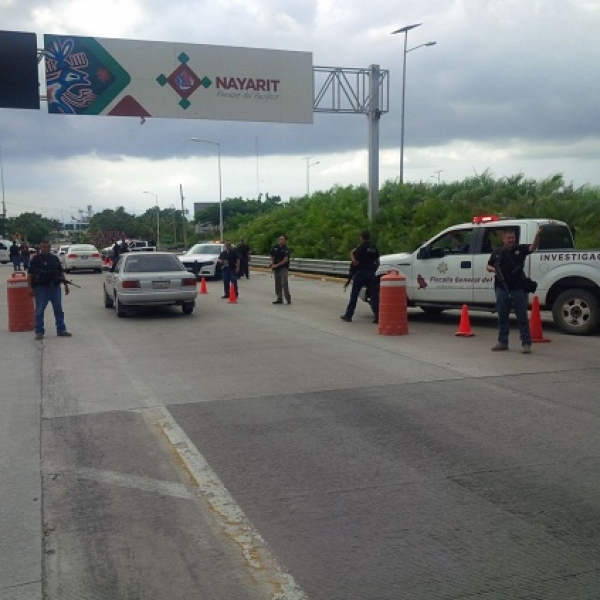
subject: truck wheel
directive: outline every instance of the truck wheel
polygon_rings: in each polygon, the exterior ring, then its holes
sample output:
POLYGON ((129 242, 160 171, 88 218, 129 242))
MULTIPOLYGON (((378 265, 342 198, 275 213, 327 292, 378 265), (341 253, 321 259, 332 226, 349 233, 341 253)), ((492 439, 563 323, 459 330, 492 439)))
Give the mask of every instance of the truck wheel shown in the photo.
POLYGON ((103 292, 104 304, 105 308, 113 308, 114 303, 112 298, 107 294, 103 286, 103 292))
POLYGON ((556 299, 552 307, 553 319, 557 326, 564 331, 572 335, 589 335, 598 327, 600 316, 600 308, 598 300, 594 294, 582 288, 574 288, 562 292, 556 299))

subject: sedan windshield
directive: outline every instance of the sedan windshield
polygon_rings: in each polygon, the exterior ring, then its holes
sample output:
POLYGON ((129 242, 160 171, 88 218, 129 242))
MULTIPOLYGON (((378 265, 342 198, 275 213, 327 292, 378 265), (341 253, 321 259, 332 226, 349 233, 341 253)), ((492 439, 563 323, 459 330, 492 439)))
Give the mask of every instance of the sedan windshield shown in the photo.
POLYGON ((221 245, 215 244, 196 244, 189 250, 188 254, 194 254, 198 255, 200 254, 219 255, 222 251, 221 245))
POLYGON ((173 255, 167 255, 145 254, 132 256, 128 256, 124 266, 124 272, 129 273, 162 272, 185 271, 185 269, 179 260, 173 255))

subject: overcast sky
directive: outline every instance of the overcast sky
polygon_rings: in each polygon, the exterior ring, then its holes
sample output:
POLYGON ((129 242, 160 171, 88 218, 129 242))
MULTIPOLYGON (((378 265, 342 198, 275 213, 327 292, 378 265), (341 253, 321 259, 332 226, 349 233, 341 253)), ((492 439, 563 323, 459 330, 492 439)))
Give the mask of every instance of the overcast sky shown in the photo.
MULTIPOLYGON (((497 178, 521 173, 536 180, 561 172, 568 184, 600 186, 600 103, 598 58, 600 54, 600 0, 422 0, 418 2, 377 0, 218 0, 0 0, 1 29, 36 33, 41 48, 44 33, 302 51, 312 52, 315 66, 366 68, 373 63, 390 72, 390 107, 380 120, 380 183, 399 178, 403 37, 390 32, 409 24, 424 23, 408 34, 408 49, 433 40, 437 44, 407 53, 404 181, 455 181, 488 170, 497 178)), ((313 125, 162 119, 148 119, 142 126, 137 118, 49 115, 44 101, 40 111, 0 109, 0 133, 5 197, 9 216, 32 210, 67 221, 90 204, 95 212, 120 206, 137 215, 154 206, 157 196, 161 208, 180 204, 179 187, 182 183, 186 206, 218 199, 217 147, 189 142, 192 135, 221 143, 223 197, 256 198, 259 193, 281 196, 284 200, 306 194, 308 155, 310 191, 367 182, 367 118, 363 115, 316 114, 313 125)))

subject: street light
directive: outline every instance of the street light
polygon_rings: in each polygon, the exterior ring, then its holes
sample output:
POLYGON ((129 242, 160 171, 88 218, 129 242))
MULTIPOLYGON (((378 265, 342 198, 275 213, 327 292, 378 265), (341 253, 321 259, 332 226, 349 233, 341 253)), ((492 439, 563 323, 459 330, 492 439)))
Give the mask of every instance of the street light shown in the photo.
POLYGON ((157 216, 157 233, 156 246, 157 250, 158 250, 160 243, 160 211, 158 201, 158 195, 152 192, 146 191, 142 192, 148 194, 149 194, 155 197, 156 202, 157 216))
POLYGON ((174 204, 171 204, 170 207, 172 209, 173 213, 173 226, 174 240, 173 245, 177 245, 176 236, 176 231, 177 227, 176 220, 176 208, 174 204))
POLYGON ((194 142, 203 143, 213 145, 217 147, 218 155, 218 167, 219 189, 219 219, 220 241, 224 242, 223 223, 222 193, 221 157, 220 144, 221 143, 193 137, 189 139, 194 142))
POLYGON ((311 157, 304 157, 306 158, 302 159, 306 161, 306 178, 307 196, 311 195, 310 194, 310 182, 309 169, 314 166, 320 164, 320 160, 310 164, 310 160, 315 157, 313 156, 309 156, 311 157))
POLYGON ((409 25, 392 32, 392 34, 405 33, 404 43, 403 64, 402 104, 401 119, 401 135, 400 158, 400 183, 402 184, 404 180, 404 170, 403 166, 404 158, 404 132, 405 110, 406 71, 406 57, 407 53, 423 46, 432 46, 436 44, 436 42, 429 42, 407 50, 407 42, 408 32, 413 29, 422 25, 422 23, 409 25))

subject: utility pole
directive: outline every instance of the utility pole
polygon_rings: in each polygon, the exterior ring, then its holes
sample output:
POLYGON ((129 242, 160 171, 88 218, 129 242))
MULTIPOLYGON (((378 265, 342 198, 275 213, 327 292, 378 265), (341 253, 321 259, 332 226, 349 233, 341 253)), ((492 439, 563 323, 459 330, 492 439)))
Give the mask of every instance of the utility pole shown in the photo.
POLYGON ((182 184, 180 184, 181 209, 182 211, 183 233, 183 244, 187 249, 186 221, 184 203, 184 197, 182 188, 182 184))
POLYGON ((3 228, 3 237, 7 240, 7 216, 5 196, 5 191, 3 171, 2 152, 2 148, 0 145, 0 178, 2 190, 2 206, 3 228))

